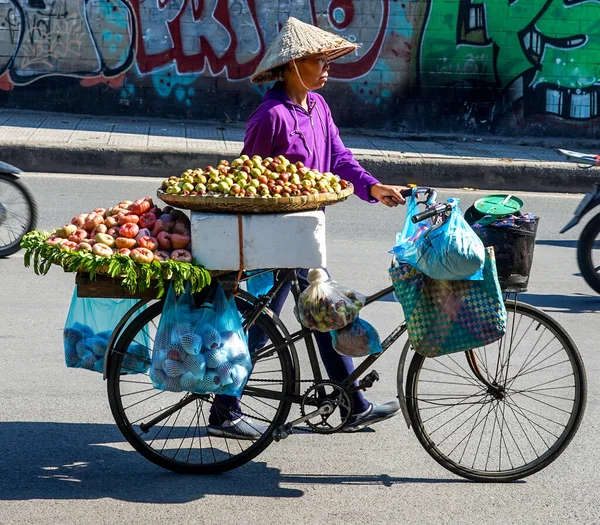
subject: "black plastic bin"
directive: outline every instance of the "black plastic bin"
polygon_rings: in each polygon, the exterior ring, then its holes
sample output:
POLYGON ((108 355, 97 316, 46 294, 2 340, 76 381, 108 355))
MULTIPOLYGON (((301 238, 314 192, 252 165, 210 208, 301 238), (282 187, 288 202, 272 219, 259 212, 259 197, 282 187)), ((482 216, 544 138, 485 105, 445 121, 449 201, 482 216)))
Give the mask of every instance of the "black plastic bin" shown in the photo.
POLYGON ((536 234, 540 217, 528 218, 515 217, 508 220, 484 226, 473 224, 473 229, 482 240, 486 247, 490 246, 494 247, 499 281, 503 291, 511 293, 526 292, 533 260, 536 234))

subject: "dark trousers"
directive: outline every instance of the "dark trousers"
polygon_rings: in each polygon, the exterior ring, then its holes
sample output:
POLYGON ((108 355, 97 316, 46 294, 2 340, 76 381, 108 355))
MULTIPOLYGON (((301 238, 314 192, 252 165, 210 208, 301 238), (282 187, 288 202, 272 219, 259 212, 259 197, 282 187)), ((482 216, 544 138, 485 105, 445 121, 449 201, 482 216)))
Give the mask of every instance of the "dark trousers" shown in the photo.
MULTIPOLYGON (((323 364, 330 379, 342 381, 355 369, 351 358, 339 354, 333 349, 331 333, 314 332, 314 334, 323 364)), ((211 409, 209 424, 218 425, 225 421, 234 419, 240 416, 243 411, 240 407, 239 399, 233 396, 217 395, 211 409)), ((278 292, 268 306, 275 314, 280 315, 286 300, 291 290, 291 284, 288 280, 278 292)), ((267 337, 258 326, 254 325, 250 330, 248 335, 249 341, 249 348, 251 353, 263 347, 268 342, 267 337)), ((371 406, 360 391, 353 394, 354 408, 354 413, 362 413, 371 406)), ((307 278, 308 269, 298 269, 297 274, 300 288, 303 292, 309 285, 307 278)))

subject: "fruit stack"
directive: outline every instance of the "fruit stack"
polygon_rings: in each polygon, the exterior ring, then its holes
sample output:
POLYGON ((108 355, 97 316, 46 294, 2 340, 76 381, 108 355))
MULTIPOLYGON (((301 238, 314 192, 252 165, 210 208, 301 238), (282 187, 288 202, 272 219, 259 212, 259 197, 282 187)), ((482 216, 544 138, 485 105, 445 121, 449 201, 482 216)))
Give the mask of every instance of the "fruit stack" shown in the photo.
POLYGON ((51 245, 57 245, 64 250, 82 252, 90 252, 95 255, 110 256, 116 253, 127 256, 139 263, 150 263, 154 260, 163 261, 172 260, 182 262, 192 262, 190 247, 190 218, 183 212, 168 206, 162 210, 154 205, 150 196, 132 202, 127 200, 107 209, 101 208, 74 217, 69 224, 57 229, 45 242, 51 245))
POLYGON ((221 160, 217 167, 209 166, 204 169, 199 168, 186 170, 179 178, 174 176, 162 181, 161 190, 170 195, 212 196, 217 197, 229 196, 255 198, 273 198, 307 196, 339 192, 347 188, 350 183, 329 172, 322 173, 317 170, 308 168, 301 162, 292 163, 282 155, 275 158, 270 157, 264 158, 256 155, 251 158, 246 155, 242 155, 230 164, 227 160, 221 160))
MULTIPOLYGON (((105 353, 112 331, 107 331, 96 333, 90 326, 76 322, 71 326, 63 331, 66 367, 81 368, 98 372, 103 372, 105 353)), ((149 350, 145 345, 134 343, 129 348, 123 360, 122 371, 128 373, 144 373, 148 370, 150 362, 149 350)))
POLYGON ((223 331, 206 322, 201 318, 193 324, 193 317, 180 316, 173 325, 160 326, 154 346, 150 376, 156 388, 174 392, 190 391, 200 394, 208 393, 237 395, 245 385, 251 366, 245 337, 236 331, 223 331))

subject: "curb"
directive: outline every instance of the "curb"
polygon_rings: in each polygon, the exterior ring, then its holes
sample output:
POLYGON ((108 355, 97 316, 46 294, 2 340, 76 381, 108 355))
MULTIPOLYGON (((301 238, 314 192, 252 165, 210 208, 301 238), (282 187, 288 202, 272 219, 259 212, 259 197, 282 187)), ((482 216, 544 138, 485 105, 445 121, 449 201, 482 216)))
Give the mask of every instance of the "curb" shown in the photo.
MULTIPOLYGON (((500 189, 514 191, 566 192, 573 193, 587 192, 599 178, 597 170, 581 168, 576 163, 515 161, 510 159, 500 159, 454 158, 394 155, 355 155, 362 166, 384 183, 403 185, 409 183, 425 186, 456 188, 466 187, 485 190, 500 189)), ((206 149, 198 152, 185 149, 167 149, 74 146, 36 145, 21 143, 10 143, 1 146, 2 160, 16 166, 26 172, 43 172, 97 174, 121 176, 144 176, 165 178, 172 175, 179 175, 185 168, 216 164, 220 159, 233 157, 236 153, 225 149, 206 149)))

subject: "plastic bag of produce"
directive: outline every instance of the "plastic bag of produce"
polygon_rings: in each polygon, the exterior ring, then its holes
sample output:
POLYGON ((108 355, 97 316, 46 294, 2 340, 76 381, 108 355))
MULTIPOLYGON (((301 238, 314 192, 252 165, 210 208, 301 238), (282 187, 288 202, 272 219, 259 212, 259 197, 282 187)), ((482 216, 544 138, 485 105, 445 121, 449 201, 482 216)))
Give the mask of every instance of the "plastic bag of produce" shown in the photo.
MULTIPOLYGON (((137 301, 136 299, 82 298, 77 296, 77 287, 75 287, 69 311, 63 332, 65 359, 67 367, 80 368, 99 372, 103 371, 105 354, 109 339, 116 325, 137 301)), ((123 361, 122 373, 145 373, 150 365, 149 338, 147 333, 141 332, 131 345, 123 361)), ((142 307, 135 315, 139 315, 146 307, 142 307)))
POLYGON ((333 348, 339 353, 346 356, 356 358, 379 353, 383 351, 379 335, 376 329, 369 323, 359 317, 356 321, 341 329, 332 331, 332 336, 333 348))
POLYGON ((212 302, 195 309, 189 288, 177 299, 171 286, 168 291, 153 350, 150 376, 156 388, 176 392, 188 391, 200 394, 220 394, 240 396, 252 367, 248 349, 247 338, 242 326, 241 318, 233 298, 227 299, 221 287, 217 284, 212 302))
POLYGON ((480 280, 484 278, 482 272, 485 259, 485 247, 477 235, 465 220, 459 207, 459 199, 451 199, 447 201, 455 204, 448 219, 439 224, 433 225, 428 221, 415 228, 412 222, 412 217, 417 211, 413 196, 411 198, 403 231, 397 236, 397 245, 392 251, 395 255, 398 264, 407 263, 416 268, 429 277, 438 280, 480 280))
POLYGON ((322 332, 343 328, 357 319, 360 309, 365 305, 366 297, 337 283, 330 278, 326 271, 319 269, 311 269, 308 273, 309 286, 301 294, 294 312, 299 322, 305 327, 322 332))

